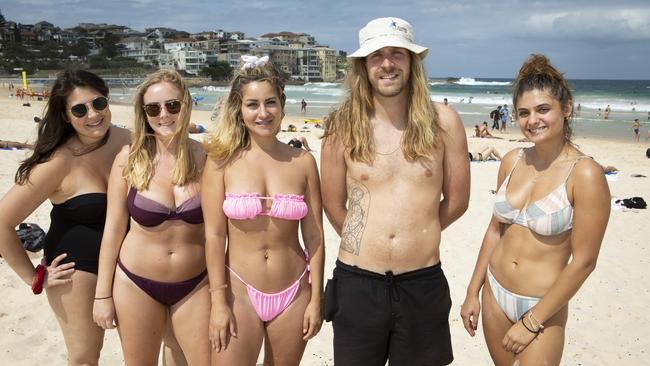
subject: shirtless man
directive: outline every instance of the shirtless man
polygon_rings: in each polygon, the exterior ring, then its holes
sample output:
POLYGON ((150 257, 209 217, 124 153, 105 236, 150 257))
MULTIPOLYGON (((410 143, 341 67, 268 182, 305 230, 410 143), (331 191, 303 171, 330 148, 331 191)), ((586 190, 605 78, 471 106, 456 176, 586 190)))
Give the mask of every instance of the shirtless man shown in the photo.
POLYGON ((350 65, 347 82, 350 95, 330 116, 322 147, 321 165, 324 208, 329 220, 342 238, 333 278, 328 282, 325 298, 325 318, 334 322, 334 361, 336 365, 384 365, 388 358, 390 365, 447 365, 453 360, 448 319, 451 302, 448 285, 440 264, 440 233, 463 214, 468 205, 470 180, 467 143, 463 126, 458 114, 450 107, 437 103, 431 103, 422 61, 428 50, 413 43, 411 24, 397 18, 380 18, 369 22, 359 33, 360 49, 348 56, 350 65))

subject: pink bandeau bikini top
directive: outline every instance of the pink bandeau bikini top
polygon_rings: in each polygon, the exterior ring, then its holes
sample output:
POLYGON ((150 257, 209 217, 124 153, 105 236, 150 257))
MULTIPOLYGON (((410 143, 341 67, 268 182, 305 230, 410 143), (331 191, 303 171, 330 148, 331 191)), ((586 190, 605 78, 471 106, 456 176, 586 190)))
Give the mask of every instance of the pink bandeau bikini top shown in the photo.
POLYGON ((308 208, 303 195, 289 194, 281 194, 277 193, 270 197, 262 197, 258 192, 246 193, 232 193, 226 192, 223 204, 223 212, 228 218, 236 220, 242 220, 255 219, 257 216, 264 215, 276 218, 290 220, 299 220, 305 217, 308 211, 308 208), (267 212, 263 212, 261 200, 270 198, 272 201, 271 209, 267 212))

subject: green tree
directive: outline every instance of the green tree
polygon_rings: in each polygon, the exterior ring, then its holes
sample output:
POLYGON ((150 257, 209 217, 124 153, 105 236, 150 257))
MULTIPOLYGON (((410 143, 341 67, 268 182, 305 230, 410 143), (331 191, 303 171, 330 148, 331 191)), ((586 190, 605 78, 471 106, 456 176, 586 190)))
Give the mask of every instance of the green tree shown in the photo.
POLYGON ((92 56, 88 58, 89 65, 91 69, 105 69, 109 68, 109 62, 105 57, 101 56, 92 56))
POLYGON ((118 49, 117 44, 120 40, 119 36, 111 33, 107 33, 104 37, 102 44, 102 48, 100 54, 105 57, 110 58, 115 58, 118 54, 118 49))
POLYGON ((214 63, 210 63, 208 67, 201 69, 199 73, 201 76, 210 77, 212 81, 218 80, 222 80, 230 78, 232 74, 233 69, 228 62, 224 61, 218 61, 214 63))
POLYGON ((10 60, 20 61, 31 60, 35 58, 32 52, 31 52, 21 43, 16 42, 11 44, 7 44, 5 49, 3 50, 4 58, 10 60))
POLYGON ((59 52, 59 47, 57 43, 53 41, 45 41, 47 42, 43 42, 38 46, 40 50, 40 57, 42 58, 53 59, 59 58, 62 56, 59 52))
POLYGON ((90 54, 90 50, 88 44, 85 40, 81 39, 70 45, 65 47, 64 52, 67 55, 73 55, 82 58, 87 56, 90 54))
POLYGON ((285 81, 285 82, 290 79, 291 76, 292 75, 280 69, 278 69, 281 79, 285 81))

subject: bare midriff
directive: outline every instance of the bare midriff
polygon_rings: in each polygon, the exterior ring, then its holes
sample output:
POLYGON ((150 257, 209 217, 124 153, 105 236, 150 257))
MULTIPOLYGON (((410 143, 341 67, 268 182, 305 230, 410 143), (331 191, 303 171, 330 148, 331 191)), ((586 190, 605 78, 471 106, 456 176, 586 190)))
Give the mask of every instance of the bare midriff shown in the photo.
POLYGON ((299 221, 272 218, 268 216, 259 216, 252 220, 229 220, 228 227, 228 246, 226 254, 226 264, 240 275, 248 283, 260 291, 268 293, 276 293, 284 290, 300 277, 306 266, 305 256, 298 238, 298 229, 299 221))
POLYGON ((490 259, 490 270, 502 286, 514 293, 525 296, 540 297, 544 296, 556 280, 568 262, 571 254, 570 243, 570 231, 554 236, 543 236, 535 234, 527 228, 516 224, 511 224, 502 228, 501 240, 495 248, 490 259))
POLYGON ((123 242, 120 252, 120 260, 131 272, 146 278, 163 282, 177 282, 186 280, 196 276, 205 269, 205 250, 204 229, 202 224, 192 225, 180 220, 168 220, 153 228, 144 228, 132 220, 130 229, 123 242))
POLYGON ((342 230, 339 260, 349 265, 353 265, 373 272, 382 273, 390 271, 396 274, 431 266, 439 262, 439 250, 441 235, 439 216, 439 211, 442 182, 442 170, 441 157, 434 155, 429 162, 407 162, 400 151, 390 155, 378 155, 372 165, 346 160, 348 201, 346 218, 342 230))

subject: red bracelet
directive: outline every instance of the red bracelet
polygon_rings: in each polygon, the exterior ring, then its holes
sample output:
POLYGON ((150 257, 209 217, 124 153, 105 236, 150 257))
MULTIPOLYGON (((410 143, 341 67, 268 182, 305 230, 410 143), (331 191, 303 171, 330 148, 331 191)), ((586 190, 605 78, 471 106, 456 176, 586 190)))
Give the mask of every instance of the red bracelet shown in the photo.
POLYGON ((35 275, 32 284, 32 290, 34 294, 39 294, 41 293, 43 289, 43 285, 45 278, 46 271, 46 267, 40 264, 36 267, 35 271, 35 275))

